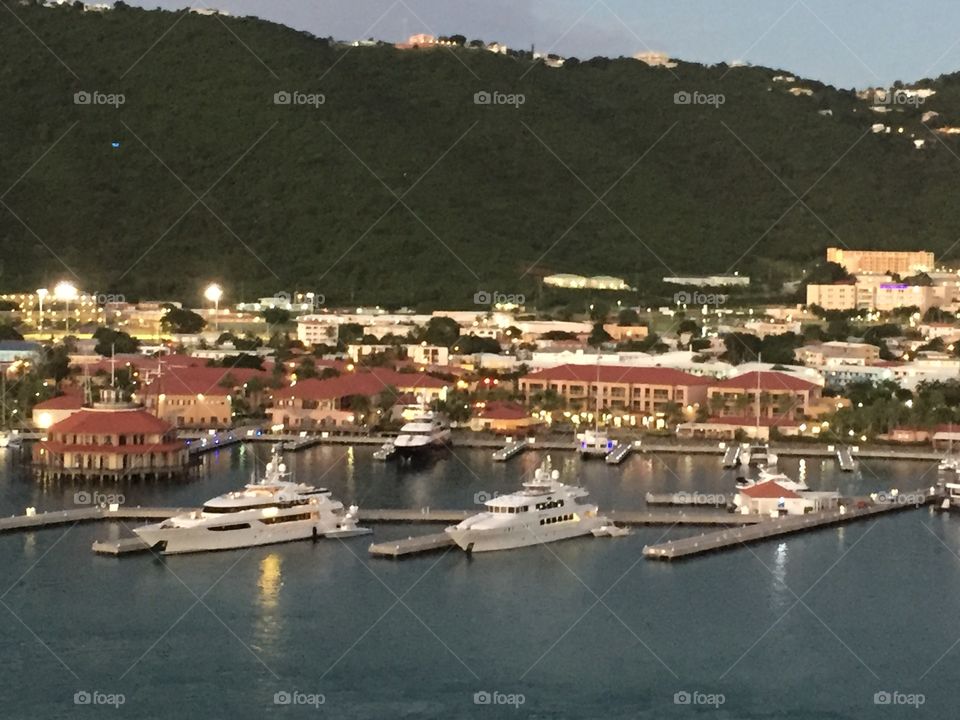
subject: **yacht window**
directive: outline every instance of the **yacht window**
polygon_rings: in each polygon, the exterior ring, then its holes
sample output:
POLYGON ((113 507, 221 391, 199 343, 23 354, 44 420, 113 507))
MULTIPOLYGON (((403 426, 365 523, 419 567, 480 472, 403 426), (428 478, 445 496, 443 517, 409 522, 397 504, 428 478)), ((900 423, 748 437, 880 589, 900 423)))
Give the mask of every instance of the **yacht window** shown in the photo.
POLYGON ((238 524, 234 524, 217 526, 209 527, 208 530, 213 531, 228 531, 244 529, 250 529, 250 523, 240 523, 238 524))
POLYGON ((280 516, 276 516, 268 518, 261 518, 260 521, 265 524, 273 524, 305 520, 309 520, 311 517, 311 513, 303 513, 291 515, 280 516))

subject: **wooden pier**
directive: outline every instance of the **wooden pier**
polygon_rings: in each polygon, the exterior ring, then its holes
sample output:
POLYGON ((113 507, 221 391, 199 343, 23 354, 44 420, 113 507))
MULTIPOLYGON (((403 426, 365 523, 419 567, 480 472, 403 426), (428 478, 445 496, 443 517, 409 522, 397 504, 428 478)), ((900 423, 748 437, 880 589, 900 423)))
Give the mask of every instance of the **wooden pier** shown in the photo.
POLYGON ((146 507, 127 507, 121 505, 115 509, 92 506, 66 510, 32 513, 4 518, 0 518, 0 533, 4 532, 42 528, 74 523, 98 520, 162 520, 178 514, 191 511, 191 509, 146 507))
POLYGON ((727 447, 724 453, 723 460, 723 468, 732 468, 737 467, 740 463, 741 446, 738 444, 734 444, 727 447))
POLYGON ((626 459, 639 443, 629 442, 618 443, 605 457, 605 463, 612 465, 618 465, 626 459))
POLYGON ((855 470, 856 466, 851 449, 848 447, 843 446, 836 449, 836 455, 841 471, 846 472, 852 472, 855 470))
POLYGON ((95 541, 92 545, 92 549, 94 553, 106 555, 119 556, 150 551, 150 547, 138 537, 132 537, 109 541, 95 541))
POLYGON ((733 497, 718 493, 713 493, 686 491, 681 491, 674 493, 646 493, 646 505, 653 505, 716 507, 725 507, 733 501, 733 497))
POLYGON ((499 450, 492 453, 493 460, 502 462, 511 459, 525 450, 531 445, 528 439, 523 439, 518 441, 509 443, 499 450))
POLYGON ((901 502, 897 500, 872 504, 856 502, 854 507, 804 515, 786 516, 758 523, 748 527, 718 531, 644 547, 643 553, 646 558, 668 560, 686 558, 710 552, 737 547, 743 544, 776 538, 796 533, 858 520, 886 513, 914 508, 933 502, 937 495, 928 492, 917 495, 914 502, 901 502))
POLYGON ((454 541, 446 532, 437 533, 371 544, 369 548, 370 554, 376 557, 386 557, 394 559, 410 555, 431 552, 455 546, 454 541))

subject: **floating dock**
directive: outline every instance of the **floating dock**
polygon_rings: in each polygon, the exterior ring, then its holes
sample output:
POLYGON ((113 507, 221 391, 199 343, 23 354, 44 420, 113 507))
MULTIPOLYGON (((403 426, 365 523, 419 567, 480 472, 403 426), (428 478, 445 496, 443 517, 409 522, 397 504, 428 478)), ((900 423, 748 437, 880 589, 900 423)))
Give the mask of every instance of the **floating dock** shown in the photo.
POLYGON ((67 510, 31 513, 23 515, 0 518, 0 532, 35 529, 95 520, 161 520, 192 510, 179 508, 133 507, 120 506, 115 509, 95 506, 67 510))
POLYGON ((138 537, 132 537, 118 540, 106 541, 95 541, 92 545, 92 549, 94 553, 107 555, 118 556, 136 553, 141 553, 150 551, 150 547, 138 537))
POLYGON ((727 447, 724 453, 723 460, 723 468, 733 468, 739 466, 740 460, 741 447, 738 443, 727 447))
POLYGON ((734 498, 723 494, 700 492, 686 492, 682 491, 674 493, 646 493, 646 505, 694 506, 709 507, 726 507, 734 498))
POLYGON ((493 460, 502 462, 511 459, 525 450, 530 446, 529 440, 525 439, 509 443, 499 450, 492 453, 493 460))
POLYGON ((856 463, 853 457, 853 453, 849 447, 839 447, 836 451, 837 459, 841 470, 845 472, 853 472, 856 467, 856 463))
POLYGON ((619 443, 605 456, 605 463, 613 465, 618 465, 626 459, 635 448, 635 444, 632 442, 625 442, 619 443))
POLYGON ((410 555, 431 552, 451 547, 455 547, 455 543, 446 532, 437 533, 371 544, 369 548, 370 554, 376 557, 398 558, 410 555))
POLYGON ((870 504, 859 502, 842 512, 838 510, 772 519, 746 527, 718 531, 644 547, 643 554, 650 559, 672 560, 690 557, 710 552, 736 547, 748 543, 771 539, 791 534, 853 521, 885 513, 913 508, 932 502, 936 496, 932 493, 925 493, 915 503, 893 501, 870 504))

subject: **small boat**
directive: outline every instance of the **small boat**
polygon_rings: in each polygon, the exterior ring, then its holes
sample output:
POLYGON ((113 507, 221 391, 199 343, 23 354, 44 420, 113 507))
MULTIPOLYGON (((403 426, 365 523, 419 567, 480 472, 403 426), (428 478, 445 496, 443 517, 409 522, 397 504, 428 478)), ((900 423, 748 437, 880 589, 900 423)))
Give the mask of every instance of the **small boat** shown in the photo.
POLYGON ((588 429, 581 433, 577 437, 578 442, 577 449, 582 459, 586 459, 604 457, 614 449, 616 443, 605 434, 597 429, 588 429))
POLYGON ((943 483, 944 496, 939 507, 945 511, 955 511, 960 510, 960 483, 943 483))
POLYGON ((381 461, 387 461, 395 455, 396 451, 395 445, 391 440, 385 443, 377 450, 373 454, 374 459, 381 461))
POLYGON ((592 530, 592 534, 596 537, 619 537, 631 535, 632 531, 626 527, 621 527, 611 523, 610 524, 606 524, 592 530))
POLYGON ((938 472, 952 472, 956 473, 960 467, 960 463, 957 459, 950 457, 945 457, 939 461, 938 472))
POLYGON ((341 538, 372 534, 372 529, 358 526, 359 512, 359 507, 356 505, 351 505, 346 513, 337 525, 336 529, 326 532, 324 537, 329 538, 341 538))

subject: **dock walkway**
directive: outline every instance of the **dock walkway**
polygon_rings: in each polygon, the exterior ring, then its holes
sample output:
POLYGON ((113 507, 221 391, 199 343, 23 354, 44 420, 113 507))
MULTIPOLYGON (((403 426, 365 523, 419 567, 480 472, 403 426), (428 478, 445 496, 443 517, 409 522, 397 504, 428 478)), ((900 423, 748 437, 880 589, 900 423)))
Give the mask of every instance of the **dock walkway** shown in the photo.
POLYGON ((922 500, 912 503, 894 501, 871 504, 861 507, 846 508, 843 512, 837 510, 773 519, 742 528, 722 530, 644 547, 643 553, 646 558, 668 560, 685 558, 710 552, 735 547, 748 543, 771 539, 803 531, 849 522, 890 512, 915 508, 933 501, 936 496, 932 493, 925 493, 922 500))

